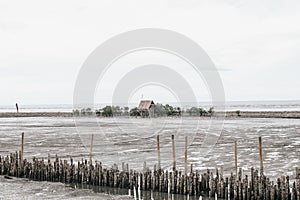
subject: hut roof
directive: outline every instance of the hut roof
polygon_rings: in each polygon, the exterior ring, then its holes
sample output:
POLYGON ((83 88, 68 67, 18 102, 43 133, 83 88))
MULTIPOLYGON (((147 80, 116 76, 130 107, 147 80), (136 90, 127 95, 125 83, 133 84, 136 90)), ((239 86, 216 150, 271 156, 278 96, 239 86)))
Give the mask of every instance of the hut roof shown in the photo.
POLYGON ((150 100, 141 100, 139 105, 138 108, 140 110, 145 110, 150 109, 151 106, 154 105, 154 101, 150 100))

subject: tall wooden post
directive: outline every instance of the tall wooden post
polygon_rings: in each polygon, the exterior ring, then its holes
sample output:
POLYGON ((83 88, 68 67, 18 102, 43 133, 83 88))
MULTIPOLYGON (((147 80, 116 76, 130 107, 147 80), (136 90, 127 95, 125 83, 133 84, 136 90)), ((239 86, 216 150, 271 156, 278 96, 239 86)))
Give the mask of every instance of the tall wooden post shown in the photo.
POLYGON ((161 169, 161 165, 160 152, 160 142, 159 135, 157 135, 157 147, 158 161, 158 169, 161 169))
POLYGON ((296 177, 295 175, 296 179, 296 184, 295 182, 296 186, 296 189, 297 193, 296 191, 297 195, 297 199, 300 199, 300 168, 296 167, 296 177))
POLYGON ((238 160, 237 153, 237 141, 235 141, 234 150, 235 164, 235 169, 236 177, 238 177, 238 163, 237 158, 238 160))
POLYGON ((185 136, 185 140, 184 155, 184 164, 185 176, 187 173, 187 145, 188 141, 187 136, 185 136))
POLYGON ((93 142, 93 134, 92 134, 90 148, 90 164, 92 164, 92 156, 93 142))
POLYGON ((50 158, 50 153, 48 153, 48 165, 52 164, 50 162, 51 156, 50 158))
POLYGON ((176 163, 175 150, 175 146, 174 135, 172 135, 172 152, 173 166, 173 171, 176 171, 176 163))
POLYGON ((22 132, 21 146, 21 159, 23 162, 24 156, 24 132, 22 132))
POLYGON ((19 112, 19 108, 18 103, 16 103, 16 108, 18 114, 19 112))
POLYGON ((262 146, 262 139, 260 135, 259 140, 259 147, 260 161, 260 171, 262 175, 264 171, 263 163, 263 159, 262 146))

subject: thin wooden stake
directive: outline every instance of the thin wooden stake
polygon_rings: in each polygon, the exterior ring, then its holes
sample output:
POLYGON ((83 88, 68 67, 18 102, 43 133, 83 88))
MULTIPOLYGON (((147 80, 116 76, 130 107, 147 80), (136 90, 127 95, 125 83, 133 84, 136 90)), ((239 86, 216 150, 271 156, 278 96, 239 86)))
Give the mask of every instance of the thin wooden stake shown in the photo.
POLYGON ((135 185, 133 189, 134 191, 134 200, 137 200, 137 197, 135 185))
POLYGON ((19 112, 19 108, 18 103, 16 103, 16 108, 18 114, 19 112))
POLYGON ((50 160, 51 156, 50 158, 50 153, 48 153, 48 165, 50 164, 50 160))
POLYGON ((90 164, 92 164, 92 155, 93 141, 93 134, 92 134, 90 148, 90 164))
POLYGON ((185 175, 187 174, 187 146, 188 140, 186 135, 185 138, 185 142, 184 157, 184 161, 185 175))
POLYGON ((172 135, 172 152, 173 166, 173 171, 176 171, 176 163, 175 150, 175 146, 174 135, 172 135))
MULTIPOLYGON (((295 195, 299 195, 297 197, 297 199, 300 199, 300 168, 296 167, 296 177, 295 175, 296 179, 296 182, 294 182, 296 191, 295 194, 295 195)), ((296 199, 295 197, 294 199, 296 199)))
POLYGON ((157 135, 157 146, 158 160, 158 169, 161 169, 161 165, 160 150, 160 142, 159 135, 157 135))
POLYGON ((264 171, 263 164, 263 160, 262 145, 262 139, 260 135, 259 140, 259 147, 260 161, 260 171, 262 175, 264 171))
POLYGON ((23 162, 24 156, 24 132, 22 132, 21 146, 21 159, 23 162))
POLYGON ((235 141, 234 149, 235 163, 235 168, 236 178, 238 175, 238 163, 237 158, 238 160, 237 155, 237 141, 235 141))

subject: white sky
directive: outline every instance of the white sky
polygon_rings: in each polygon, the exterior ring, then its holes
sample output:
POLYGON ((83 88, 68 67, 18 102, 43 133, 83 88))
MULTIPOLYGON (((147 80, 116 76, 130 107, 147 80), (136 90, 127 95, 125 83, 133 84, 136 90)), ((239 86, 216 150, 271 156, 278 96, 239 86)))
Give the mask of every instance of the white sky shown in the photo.
MULTIPOLYGON (((134 29, 150 27, 174 30, 187 36, 197 42, 209 55, 219 70, 224 86, 227 100, 295 100, 300 99, 300 11, 300 0, 272 0, 268 1, 258 0, 209 0, 205 1, 197 0, 154 0, 150 1, 134 0, 80 1, 76 0, 62 1, 55 0, 47 1, 28 1, 0 0, 0 104, 13 104, 17 102, 24 104, 49 104, 72 103, 74 84, 81 65, 92 51, 104 41, 117 34, 134 29)), ((109 101, 105 98, 98 101, 109 101)))

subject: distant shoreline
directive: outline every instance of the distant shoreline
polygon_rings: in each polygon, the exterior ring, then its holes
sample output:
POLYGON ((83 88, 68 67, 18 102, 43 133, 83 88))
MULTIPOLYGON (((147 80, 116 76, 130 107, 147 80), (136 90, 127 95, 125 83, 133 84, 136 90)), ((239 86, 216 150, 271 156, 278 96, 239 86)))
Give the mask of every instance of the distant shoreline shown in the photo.
POLYGON ((247 118, 287 118, 296 119, 300 119, 300 111, 240 111, 240 116, 237 115, 236 111, 229 111, 227 112, 226 113, 226 117, 230 117, 247 118))
MULTIPOLYGON (((281 118, 300 119, 300 111, 240 111, 239 116, 238 115, 236 111, 227 111, 226 114, 226 118, 281 118)), ((4 118, 25 117, 73 117, 73 113, 71 112, 22 112, 18 113, 14 112, 0 112, 0 118, 4 118)), ((221 116, 225 113, 217 112, 213 115, 217 117, 221 116)), ((186 115, 183 117, 198 117, 196 116, 192 116, 186 115)), ((200 118, 207 118, 211 116, 209 116, 203 116, 200 118)), ((87 116, 82 116, 85 117, 89 117, 87 116)))
POLYGON ((73 113, 71 112, 18 112, 20 113, 12 112, 0 112, 0 118, 6 118, 23 117, 73 117, 73 113))

